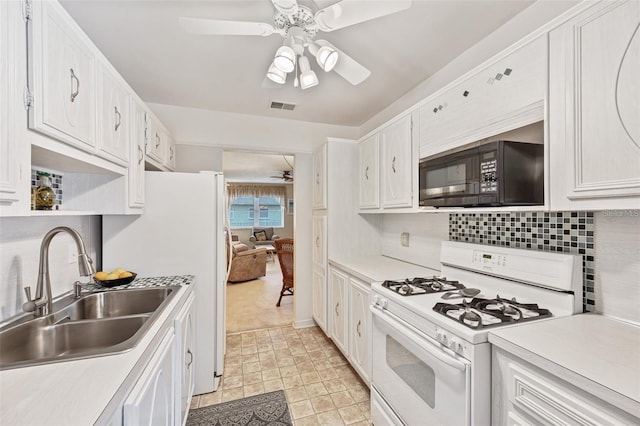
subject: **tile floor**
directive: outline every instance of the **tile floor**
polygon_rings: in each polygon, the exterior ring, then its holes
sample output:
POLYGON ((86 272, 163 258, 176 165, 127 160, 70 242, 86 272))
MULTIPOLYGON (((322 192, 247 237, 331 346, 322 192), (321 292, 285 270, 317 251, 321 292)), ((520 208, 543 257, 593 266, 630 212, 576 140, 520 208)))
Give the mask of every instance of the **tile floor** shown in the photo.
POLYGON ((227 351, 225 357, 225 371, 221 386, 218 391, 193 397, 191 408, 197 408, 281 389, 285 391, 292 417, 295 426, 317 425, 370 425, 369 390, 339 351, 318 327, 298 329, 289 326, 227 334, 227 351))

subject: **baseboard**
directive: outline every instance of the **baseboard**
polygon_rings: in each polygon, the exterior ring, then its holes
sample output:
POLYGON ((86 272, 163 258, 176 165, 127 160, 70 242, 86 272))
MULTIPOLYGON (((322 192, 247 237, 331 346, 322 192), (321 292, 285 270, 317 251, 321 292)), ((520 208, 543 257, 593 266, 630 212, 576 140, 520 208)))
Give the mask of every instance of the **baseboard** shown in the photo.
POLYGON ((295 321, 293 327, 297 329, 300 328, 304 328, 313 327, 317 326, 316 322, 311 318, 300 321, 295 321))

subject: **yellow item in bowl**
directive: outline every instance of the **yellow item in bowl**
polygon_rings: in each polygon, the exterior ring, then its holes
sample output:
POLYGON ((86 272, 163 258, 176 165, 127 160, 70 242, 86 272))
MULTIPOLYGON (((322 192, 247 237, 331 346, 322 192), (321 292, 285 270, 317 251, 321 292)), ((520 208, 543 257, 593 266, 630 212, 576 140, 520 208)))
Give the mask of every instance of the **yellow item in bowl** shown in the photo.
POLYGON ((133 276, 133 274, 132 273, 128 271, 125 271, 119 274, 119 278, 127 278, 133 276))
POLYGON ((107 279, 108 273, 104 272, 105 271, 100 271, 95 273, 94 278, 99 281, 103 281, 107 279))
POLYGON ((111 273, 107 275, 106 280, 111 280, 118 279, 119 277, 118 275, 114 273, 111 273))
POLYGON ((114 274, 115 274, 119 276, 121 274, 128 271, 125 270, 120 268, 118 268, 114 270, 109 273, 114 274))

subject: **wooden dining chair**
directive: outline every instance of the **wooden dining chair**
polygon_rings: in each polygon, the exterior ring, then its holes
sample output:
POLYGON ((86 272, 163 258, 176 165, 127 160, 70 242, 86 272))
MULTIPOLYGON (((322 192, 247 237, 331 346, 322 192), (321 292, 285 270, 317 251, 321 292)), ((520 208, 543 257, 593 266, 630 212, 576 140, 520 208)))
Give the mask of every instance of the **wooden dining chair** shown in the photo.
POLYGON ((290 238, 280 238, 274 241, 274 242, 283 277, 283 284, 279 299, 276 306, 279 307, 283 296, 293 295, 294 281, 294 240, 290 238))

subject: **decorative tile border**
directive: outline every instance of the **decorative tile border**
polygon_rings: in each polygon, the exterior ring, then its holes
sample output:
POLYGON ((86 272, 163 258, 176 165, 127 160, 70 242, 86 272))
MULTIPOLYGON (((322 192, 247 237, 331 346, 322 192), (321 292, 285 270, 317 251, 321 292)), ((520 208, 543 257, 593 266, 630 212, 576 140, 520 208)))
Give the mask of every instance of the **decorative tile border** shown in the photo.
POLYGON ((583 312, 593 311, 595 306, 594 284, 595 280, 595 257, 594 212, 507 212, 495 213, 449 213, 449 240, 543 251, 551 251, 581 255, 583 259, 583 312))

